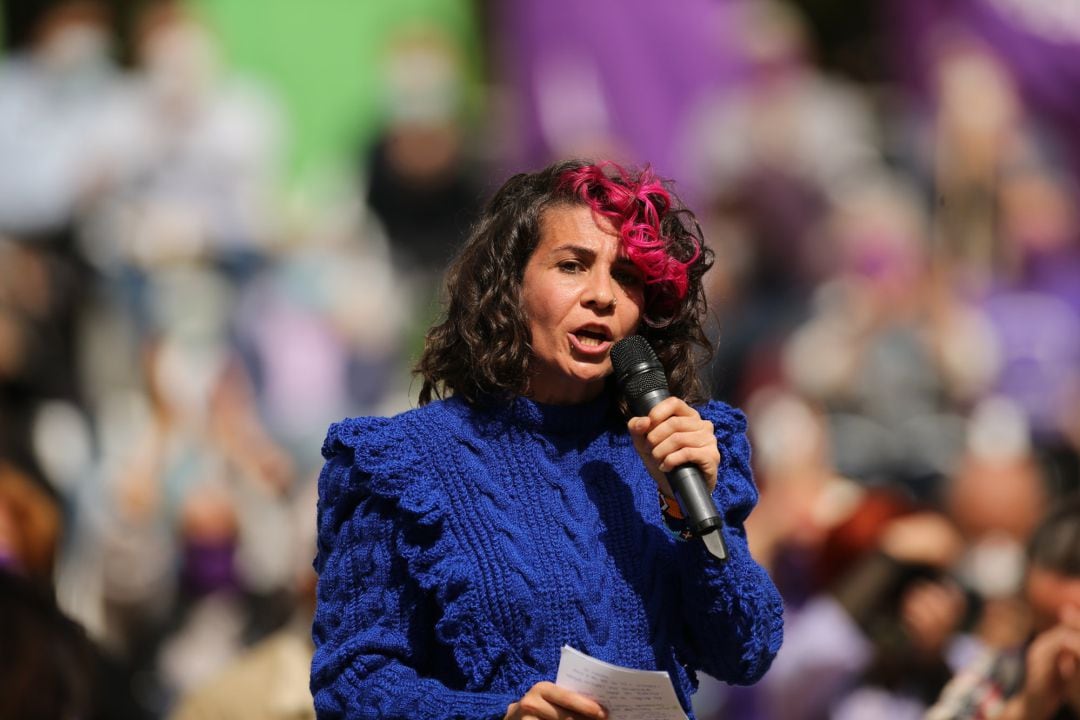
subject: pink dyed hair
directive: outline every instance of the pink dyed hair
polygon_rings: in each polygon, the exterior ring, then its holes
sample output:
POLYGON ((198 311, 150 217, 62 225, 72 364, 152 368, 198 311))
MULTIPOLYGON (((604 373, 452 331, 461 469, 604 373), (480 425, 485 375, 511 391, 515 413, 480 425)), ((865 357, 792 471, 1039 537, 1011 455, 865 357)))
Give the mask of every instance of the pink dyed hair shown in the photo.
POLYGON ((696 246, 691 257, 681 260, 671 255, 672 240, 662 234, 661 223, 673 204, 670 193, 647 165, 640 173, 633 174, 610 160, 565 171, 560 179, 560 188, 570 192, 586 204, 595 212, 609 219, 619 233, 624 251, 629 258, 644 274, 649 303, 656 301, 663 305, 673 305, 685 297, 689 288, 688 269, 701 253, 700 246, 696 246))

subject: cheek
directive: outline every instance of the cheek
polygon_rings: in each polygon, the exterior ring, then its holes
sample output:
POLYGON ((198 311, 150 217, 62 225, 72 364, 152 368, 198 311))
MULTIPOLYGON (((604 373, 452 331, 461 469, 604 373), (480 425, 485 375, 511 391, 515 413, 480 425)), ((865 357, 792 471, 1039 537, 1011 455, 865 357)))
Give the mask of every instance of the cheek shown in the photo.
POLYGON ((628 336, 636 333, 640 324, 643 315, 644 303, 642 299, 631 297, 625 307, 618 307, 619 313, 620 324, 624 331, 624 335, 628 336))
POLYGON ((550 319, 542 313, 535 313, 530 316, 529 326, 531 339, 534 350, 541 350, 547 347, 551 336, 550 323, 550 319))
POLYGON ((558 297, 550 291, 541 296, 534 294, 526 296, 524 306, 532 341, 534 348, 541 348, 547 345, 552 337, 557 332, 559 319, 559 306, 558 297))

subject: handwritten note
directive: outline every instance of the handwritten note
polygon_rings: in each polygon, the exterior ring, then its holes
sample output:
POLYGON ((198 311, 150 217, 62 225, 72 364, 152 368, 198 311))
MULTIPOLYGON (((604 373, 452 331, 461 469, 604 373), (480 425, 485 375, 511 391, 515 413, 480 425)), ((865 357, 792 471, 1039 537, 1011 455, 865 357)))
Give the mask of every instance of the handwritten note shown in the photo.
POLYGON ((686 720, 686 716, 680 705, 668 674, 662 671, 641 671, 617 666, 595 659, 569 646, 563 646, 555 684, 592 697, 606 707, 610 720, 686 720))

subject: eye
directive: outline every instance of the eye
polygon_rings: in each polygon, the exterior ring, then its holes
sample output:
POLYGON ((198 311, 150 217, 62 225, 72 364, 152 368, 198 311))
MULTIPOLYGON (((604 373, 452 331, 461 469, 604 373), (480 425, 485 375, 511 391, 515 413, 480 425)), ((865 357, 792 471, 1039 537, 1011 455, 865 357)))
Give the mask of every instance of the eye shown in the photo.
POLYGON ((574 274, 584 270, 584 266, 579 260, 564 260, 557 263, 557 268, 562 272, 570 274, 574 274))

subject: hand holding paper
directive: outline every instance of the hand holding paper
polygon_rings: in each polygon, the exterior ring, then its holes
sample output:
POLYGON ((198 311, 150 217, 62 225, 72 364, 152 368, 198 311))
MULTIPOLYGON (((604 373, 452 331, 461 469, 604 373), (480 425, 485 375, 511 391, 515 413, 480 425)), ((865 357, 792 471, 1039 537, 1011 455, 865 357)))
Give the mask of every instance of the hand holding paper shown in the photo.
POLYGON ((687 720, 678 700, 668 674, 662 671, 644 671, 620 667, 595 659, 568 646, 563 646, 556 681, 556 686, 565 687, 593 698, 607 709, 609 720, 687 720))

